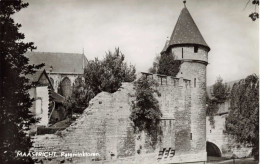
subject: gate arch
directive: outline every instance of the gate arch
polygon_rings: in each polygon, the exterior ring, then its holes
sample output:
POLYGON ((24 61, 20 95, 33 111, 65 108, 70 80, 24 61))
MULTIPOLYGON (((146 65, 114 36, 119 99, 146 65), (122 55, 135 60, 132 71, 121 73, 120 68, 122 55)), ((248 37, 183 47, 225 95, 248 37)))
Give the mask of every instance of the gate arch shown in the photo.
POLYGON ((221 156, 221 151, 217 145, 211 142, 207 141, 206 144, 207 157, 208 156, 222 157, 221 156))

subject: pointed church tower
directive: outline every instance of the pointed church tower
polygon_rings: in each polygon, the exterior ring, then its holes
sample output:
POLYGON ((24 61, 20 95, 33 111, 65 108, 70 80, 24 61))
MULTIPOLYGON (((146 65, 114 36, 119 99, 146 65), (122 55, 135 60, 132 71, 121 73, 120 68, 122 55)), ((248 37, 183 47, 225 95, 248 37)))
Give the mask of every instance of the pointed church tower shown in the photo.
POLYGON ((170 53, 175 56, 175 60, 182 60, 180 70, 176 77, 181 77, 185 79, 189 79, 191 86, 191 104, 190 119, 191 123, 190 128, 190 144, 191 146, 189 152, 201 155, 201 161, 206 161, 207 156, 206 153, 206 69, 208 62, 208 53, 210 50, 210 48, 205 41, 187 8, 186 9, 186 5, 182 10, 176 24, 167 47, 164 48, 161 54, 164 55, 164 53, 170 53))

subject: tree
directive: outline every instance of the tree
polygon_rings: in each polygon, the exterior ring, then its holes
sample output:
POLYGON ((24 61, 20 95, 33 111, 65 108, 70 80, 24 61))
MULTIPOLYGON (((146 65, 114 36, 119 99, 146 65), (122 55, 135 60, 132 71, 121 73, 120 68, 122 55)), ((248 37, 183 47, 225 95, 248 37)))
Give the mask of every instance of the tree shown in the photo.
POLYGON ((223 80, 221 77, 218 77, 215 83, 212 88, 212 95, 211 99, 207 94, 206 101, 207 105, 206 114, 208 117, 209 115, 209 119, 211 126, 215 127, 214 122, 215 124, 214 117, 217 113, 219 108, 219 104, 223 103, 227 100, 228 100, 230 92, 230 89, 226 83, 224 85, 223 80))
POLYGON ((70 106, 68 107, 73 109, 68 109, 73 113, 77 113, 82 114, 85 108, 89 105, 89 101, 95 96, 93 92, 90 87, 88 87, 83 79, 83 78, 80 77, 76 79, 74 84, 73 87, 72 91, 72 95, 68 101, 70 105, 70 106))
POLYGON ((93 61, 89 62, 86 69, 85 70, 84 74, 86 85, 90 87, 90 88, 94 93, 95 95, 101 92, 102 91, 104 91, 112 93, 118 90, 123 82, 131 82, 135 80, 136 76, 135 71, 136 73, 135 67, 131 65, 128 67, 126 63, 124 61, 124 55, 120 52, 119 48, 117 48, 114 53, 108 52, 103 60, 98 60, 97 58, 93 61))
MULTIPOLYGON (((257 8, 258 5, 259 7, 259 0, 252 0, 252 4, 255 8, 255 11, 250 14, 249 17, 253 20, 251 21, 256 21, 254 20, 259 19, 259 13, 258 13, 256 8, 257 8)), ((248 4, 251 0, 248 0, 246 7, 248 4)))
POLYGON ((160 128, 160 119, 162 116, 162 114, 159 108, 159 104, 157 99, 154 97, 154 93, 158 93, 159 92, 153 88, 159 85, 156 81, 149 79, 145 77, 140 77, 134 84, 136 92, 136 100, 134 104, 133 102, 130 118, 133 122, 133 127, 135 132, 140 132, 144 131, 145 132, 151 137, 154 144, 154 145, 157 143, 158 137, 161 133, 160 128))
POLYGON ((33 99, 30 99, 28 91, 32 86, 26 76, 26 75, 35 73, 35 69, 39 68, 43 65, 28 65, 28 59, 23 54, 28 50, 35 49, 32 42, 24 43, 23 40, 25 38, 24 34, 18 31, 22 24, 15 23, 12 17, 13 14, 28 6, 28 3, 24 3, 20 0, 1 0, 0 3, 0 40, 0 79, 1 83, 0 92, 0 110, 1 108, 0 117, 0 159, 1 163, 31 163, 32 161, 30 157, 16 157, 16 151, 28 152, 32 144, 30 138, 26 133, 26 131, 31 123, 32 119, 32 115, 30 114, 29 109, 32 105, 33 99))
POLYGON ((259 157, 259 79, 257 75, 253 74, 241 80, 233 85, 230 96, 230 109, 228 117, 226 119, 226 133, 233 135, 238 142, 244 144, 253 146, 252 153, 257 161, 259 157))
POLYGON ((160 74, 166 75, 169 76, 173 76, 175 77, 178 73, 179 72, 181 63, 182 63, 181 60, 175 60, 174 55, 170 53, 165 53, 163 54, 162 54, 160 59, 157 73, 160 74))
POLYGON ((219 103, 223 103, 226 99, 227 101, 230 91, 230 89, 226 83, 224 85, 223 80, 221 77, 218 77, 214 85, 213 86, 213 90, 212 95, 218 102, 219 103))

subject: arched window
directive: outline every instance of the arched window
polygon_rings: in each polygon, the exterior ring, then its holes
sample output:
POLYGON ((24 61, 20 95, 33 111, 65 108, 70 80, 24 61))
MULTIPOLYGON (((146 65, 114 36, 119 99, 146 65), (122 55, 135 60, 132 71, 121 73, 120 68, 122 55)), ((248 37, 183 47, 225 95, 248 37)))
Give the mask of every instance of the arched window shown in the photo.
POLYGON ((72 88, 70 79, 67 77, 66 77, 62 80, 61 85, 61 94, 66 98, 70 97, 72 92, 72 88))
POLYGON ((194 78, 194 88, 196 88, 196 78, 194 78))

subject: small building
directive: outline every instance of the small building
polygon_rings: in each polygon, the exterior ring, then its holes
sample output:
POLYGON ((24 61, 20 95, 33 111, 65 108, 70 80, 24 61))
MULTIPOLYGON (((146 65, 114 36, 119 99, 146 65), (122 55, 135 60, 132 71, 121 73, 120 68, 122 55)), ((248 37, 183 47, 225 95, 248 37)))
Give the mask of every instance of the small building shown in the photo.
POLYGON ((56 104, 64 102, 65 98, 59 94, 55 92, 50 79, 47 74, 45 70, 41 71, 37 71, 35 74, 29 75, 27 75, 27 78, 29 78, 30 82, 34 84, 32 88, 29 91, 30 97, 35 99, 34 100, 32 107, 30 108, 30 112, 37 118, 41 118, 37 124, 36 122, 36 126, 48 126, 51 115, 55 109, 56 104))

